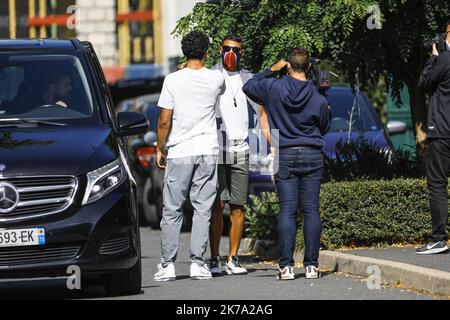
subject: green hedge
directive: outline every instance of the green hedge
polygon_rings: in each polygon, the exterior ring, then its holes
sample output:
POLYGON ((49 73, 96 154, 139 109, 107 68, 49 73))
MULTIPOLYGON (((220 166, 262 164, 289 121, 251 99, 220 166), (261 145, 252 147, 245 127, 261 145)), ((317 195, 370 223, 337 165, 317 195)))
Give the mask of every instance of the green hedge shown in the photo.
MULTIPOLYGON (((431 217, 429 211, 428 194, 425 181, 416 179, 398 179, 392 180, 341 182, 331 182, 323 184, 321 193, 322 245, 323 249, 332 249, 349 246, 369 246, 402 243, 415 243, 422 242, 431 231, 431 217)), ((252 198, 252 206, 247 208, 246 219, 246 232, 248 236, 259 239, 276 240, 277 222, 279 211, 278 197, 276 193, 265 193, 252 198)), ((302 215, 298 214, 298 221, 297 246, 303 247, 302 220, 302 215)))

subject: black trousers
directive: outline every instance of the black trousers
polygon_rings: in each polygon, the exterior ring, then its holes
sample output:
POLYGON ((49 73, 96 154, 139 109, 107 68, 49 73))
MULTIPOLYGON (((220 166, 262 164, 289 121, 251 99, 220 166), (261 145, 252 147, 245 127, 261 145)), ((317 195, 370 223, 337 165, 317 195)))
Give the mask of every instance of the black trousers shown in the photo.
POLYGON ((434 139, 429 141, 429 145, 427 159, 427 180, 429 195, 433 232, 432 230, 431 240, 435 242, 446 240, 448 239, 447 227, 449 214, 448 209, 448 176, 450 169, 450 139, 434 139))

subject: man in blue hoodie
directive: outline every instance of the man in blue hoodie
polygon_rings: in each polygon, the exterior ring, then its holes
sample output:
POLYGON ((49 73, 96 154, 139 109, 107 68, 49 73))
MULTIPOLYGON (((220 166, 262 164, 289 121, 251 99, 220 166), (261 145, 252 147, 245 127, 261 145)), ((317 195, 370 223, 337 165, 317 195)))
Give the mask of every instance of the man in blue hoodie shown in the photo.
POLYGON ((319 198, 321 182, 323 178, 324 160, 323 152, 324 142, 323 137, 329 129, 331 115, 327 100, 319 94, 312 81, 307 79, 307 74, 310 67, 309 54, 306 49, 294 49, 289 56, 287 61, 282 60, 270 68, 256 75, 246 83, 243 89, 246 95, 256 102, 265 105, 261 110, 261 129, 278 129, 277 137, 268 135, 269 142, 277 149, 278 157, 278 171, 275 178, 280 205, 280 214, 278 223, 279 265, 278 279, 283 280, 294 280, 294 255, 296 236, 296 217, 299 204, 304 217, 304 232, 305 252, 303 264, 306 270, 306 278, 311 279, 320 277, 318 261, 320 245, 321 225, 319 206, 319 198), (272 76, 287 67, 288 76, 277 79, 272 76))

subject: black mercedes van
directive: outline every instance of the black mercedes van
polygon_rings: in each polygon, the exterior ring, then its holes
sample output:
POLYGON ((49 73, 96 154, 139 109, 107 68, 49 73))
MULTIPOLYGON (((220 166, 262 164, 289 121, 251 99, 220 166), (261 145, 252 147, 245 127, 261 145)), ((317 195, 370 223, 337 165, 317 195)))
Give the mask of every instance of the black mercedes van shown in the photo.
POLYGON ((136 186, 128 164, 127 136, 143 133, 148 129, 148 122, 143 114, 123 112, 116 115, 108 87, 98 60, 91 44, 77 40, 0 40, 0 278, 27 278, 68 276, 68 268, 78 267, 84 280, 93 277, 103 280, 108 295, 123 295, 140 293, 141 287, 141 257, 136 186))

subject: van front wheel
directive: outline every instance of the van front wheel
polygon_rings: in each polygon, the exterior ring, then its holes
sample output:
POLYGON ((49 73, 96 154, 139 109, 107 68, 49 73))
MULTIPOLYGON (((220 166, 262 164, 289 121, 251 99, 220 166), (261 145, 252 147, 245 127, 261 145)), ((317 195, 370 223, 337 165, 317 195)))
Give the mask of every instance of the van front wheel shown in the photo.
POLYGON ((142 272, 141 259, 140 257, 135 266, 130 269, 112 273, 105 276, 104 283, 107 295, 110 296, 121 296, 136 295, 141 293, 142 272))

